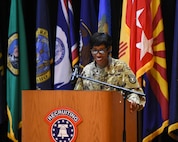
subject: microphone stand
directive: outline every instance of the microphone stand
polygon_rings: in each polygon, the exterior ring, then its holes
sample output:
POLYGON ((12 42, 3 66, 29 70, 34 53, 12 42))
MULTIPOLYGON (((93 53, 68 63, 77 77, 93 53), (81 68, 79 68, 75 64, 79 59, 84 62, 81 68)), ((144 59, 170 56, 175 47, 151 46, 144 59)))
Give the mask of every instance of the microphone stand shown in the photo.
POLYGON ((132 93, 136 94, 140 96, 145 96, 145 94, 143 94, 143 93, 132 90, 118 86, 106 83, 107 82, 104 82, 90 78, 83 76, 77 73, 72 75, 77 77, 75 78, 80 78, 92 81, 93 82, 105 85, 111 87, 116 88, 119 92, 120 90, 123 96, 124 103, 123 112, 124 113, 123 120, 123 124, 124 122, 123 127, 123 142, 126 142, 126 120, 125 122, 126 118, 126 100, 128 95, 132 93))

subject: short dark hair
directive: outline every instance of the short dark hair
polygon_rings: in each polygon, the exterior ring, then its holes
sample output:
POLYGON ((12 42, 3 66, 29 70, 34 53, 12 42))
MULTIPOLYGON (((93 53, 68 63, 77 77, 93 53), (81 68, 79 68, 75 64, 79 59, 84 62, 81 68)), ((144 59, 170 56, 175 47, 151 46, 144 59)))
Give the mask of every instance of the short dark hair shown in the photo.
POLYGON ((92 46, 97 46, 102 45, 102 44, 106 46, 106 48, 109 48, 112 44, 112 39, 110 35, 106 33, 99 33, 97 32, 93 34, 90 39, 90 45, 92 49, 94 47, 92 46))

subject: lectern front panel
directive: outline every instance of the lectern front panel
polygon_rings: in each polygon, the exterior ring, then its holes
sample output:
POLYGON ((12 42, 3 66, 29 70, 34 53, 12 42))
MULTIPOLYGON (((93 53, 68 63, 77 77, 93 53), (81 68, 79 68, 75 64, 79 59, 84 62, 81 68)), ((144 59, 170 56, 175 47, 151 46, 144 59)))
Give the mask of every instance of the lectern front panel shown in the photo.
MULTIPOLYGON (((29 90, 23 91, 22 98, 22 142, 46 142, 57 141, 62 140, 68 137, 69 141, 73 139, 77 142, 122 142, 123 138, 123 124, 124 120, 123 111, 123 100, 122 96, 119 92, 105 91, 70 91, 66 90, 60 91, 50 91, 29 90), (70 121, 59 119, 55 116, 64 116, 60 114, 64 112, 62 112, 61 108, 69 109, 70 116, 68 117, 70 121), (73 121, 78 120, 79 117, 81 120, 77 122, 76 121, 77 125, 72 125, 73 121), (71 131, 76 130, 71 136, 68 134, 70 129, 70 133, 71 131), (54 134, 53 131, 58 130, 58 134, 54 134), (54 119, 53 124, 50 124, 50 120, 54 119), (63 122, 69 125, 59 124, 63 122), (53 126, 59 126, 57 127, 51 127, 53 126), (69 127, 72 126, 71 129, 69 127), (71 119, 74 118, 74 120, 71 119)), ((129 109, 129 105, 127 102, 126 109, 126 142, 137 142, 137 112, 130 113, 129 109)))

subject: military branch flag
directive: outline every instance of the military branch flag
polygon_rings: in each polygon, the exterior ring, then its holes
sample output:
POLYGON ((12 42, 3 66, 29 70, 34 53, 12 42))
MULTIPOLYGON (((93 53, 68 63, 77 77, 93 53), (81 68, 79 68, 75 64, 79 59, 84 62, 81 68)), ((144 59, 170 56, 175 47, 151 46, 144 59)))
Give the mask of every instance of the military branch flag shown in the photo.
POLYGON ((58 3, 58 13, 57 20, 56 37, 55 56, 54 83, 54 89, 66 89, 68 90, 73 89, 74 86, 70 83, 71 76, 72 74, 72 66, 74 66, 78 61, 78 48, 77 43, 75 39, 74 26, 74 22, 72 5, 71 0, 59 0, 58 3))
POLYGON ((123 11, 121 29, 121 35, 119 53, 119 58, 126 61, 134 72, 137 78, 141 78, 144 74, 144 79, 143 84, 147 102, 144 109, 143 124, 143 142, 147 142, 153 140, 157 136, 162 133, 164 129, 168 124, 168 88, 166 72, 166 65, 165 48, 163 30, 163 24, 161 12, 160 1, 158 0, 141 0, 143 1, 135 0, 127 0, 123 2, 123 11))
POLYGON ((97 7, 96 0, 81 0, 80 20, 80 63, 83 67, 84 66, 90 62, 91 62, 92 58, 91 57, 90 51, 90 47, 89 43, 90 37, 93 33, 97 32, 98 28, 98 18, 97 7))
POLYGON ((174 42, 173 49, 172 66, 172 72, 170 92, 170 96, 169 113, 169 123, 168 132, 171 137, 177 141, 178 141, 178 109, 178 39, 178 20, 178 1, 176 1, 175 19, 174 34, 174 42))
POLYGON ((50 36, 50 25, 49 20, 50 22, 49 16, 49 12, 48 7, 47 0, 37 0, 37 8, 36 27, 36 89, 40 89, 38 90, 44 89, 48 90, 53 88, 52 85, 51 72, 51 68, 50 63, 52 59, 51 58, 51 52, 52 52, 50 36))
POLYGON ((98 32, 102 32, 107 33, 110 35, 111 35, 111 9, 110 0, 100 0, 99 4, 99 8, 98 21, 98 32))
POLYGON ((15 142, 18 141, 18 131, 21 127, 21 99, 22 95, 21 91, 24 90, 29 89, 29 78, 27 56, 25 28, 24 25, 22 8, 21 4, 21 0, 11 0, 10 14, 8 34, 8 39, 7 60, 7 79, 6 77, 7 82, 6 86, 7 96, 7 110, 9 123, 8 124, 8 136, 11 140, 15 142))
POLYGON ((120 59, 125 60, 136 74, 137 78, 141 77, 145 72, 152 68, 154 61, 152 47, 151 47, 153 43, 152 31, 152 16, 148 6, 147 6, 150 1, 142 0, 143 1, 133 0, 125 0, 127 1, 123 1, 123 7, 121 29, 120 41, 119 56, 120 59))

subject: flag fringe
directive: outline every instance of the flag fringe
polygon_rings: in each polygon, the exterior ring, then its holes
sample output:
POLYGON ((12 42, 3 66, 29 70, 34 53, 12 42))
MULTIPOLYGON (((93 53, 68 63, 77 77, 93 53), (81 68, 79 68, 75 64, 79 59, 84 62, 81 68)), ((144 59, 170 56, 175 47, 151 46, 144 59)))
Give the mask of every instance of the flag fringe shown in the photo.
POLYGON ((178 141, 178 137, 177 134, 173 134, 175 133, 173 132, 177 130, 178 132, 178 122, 176 123, 175 123, 171 125, 169 125, 168 130, 168 135, 175 140, 178 141))
POLYGON ((7 134, 8 138, 12 140, 14 142, 18 142, 18 141, 15 137, 12 126, 12 116, 9 108, 7 105, 7 112, 9 123, 9 128, 10 130, 7 134))
POLYGON ((148 142, 152 141, 155 137, 161 134, 168 125, 168 120, 167 120, 163 122, 161 127, 159 128, 155 131, 150 134, 143 139, 142 142, 148 142))

